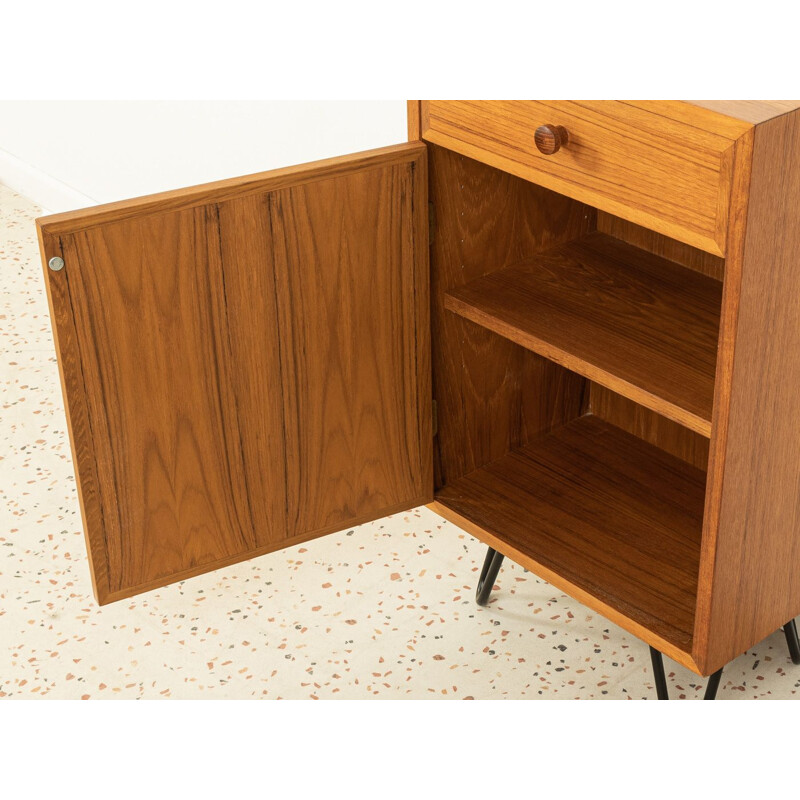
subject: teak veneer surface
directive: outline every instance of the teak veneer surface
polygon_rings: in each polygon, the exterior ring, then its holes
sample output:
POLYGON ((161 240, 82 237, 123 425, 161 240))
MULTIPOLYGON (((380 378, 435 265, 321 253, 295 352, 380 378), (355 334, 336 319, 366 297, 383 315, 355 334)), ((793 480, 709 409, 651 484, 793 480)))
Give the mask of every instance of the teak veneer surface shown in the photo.
POLYGON ((732 157, 734 141, 751 127, 748 123, 678 101, 422 101, 422 138, 470 156, 603 210, 717 255, 724 255, 734 166, 732 157), (533 136, 540 125, 565 126, 569 135, 569 144, 550 156, 538 152, 533 136))
POLYGON ((102 603, 426 501, 433 495, 425 146, 408 145, 286 171, 175 194, 40 220, 44 260, 60 254, 67 265, 57 273, 46 269, 97 596, 102 603))
POLYGON ((543 432, 567 422, 580 414, 585 381, 582 377, 448 311, 445 307, 447 293, 497 268, 510 265, 586 233, 594 224, 594 209, 444 148, 429 145, 430 198, 432 206, 431 284, 433 380, 439 430, 435 445, 436 487, 506 454, 513 447, 525 444, 543 432))
POLYGON ((446 305, 451 310, 705 436, 710 436, 721 292, 720 282, 599 233, 594 233, 480 278, 447 294, 446 305))
MULTIPOLYGON (((723 115, 746 123, 757 124, 765 122, 773 118, 800 109, 800 102, 791 100, 693 100, 685 102, 693 106, 704 108, 712 111, 719 115, 723 115)), ((660 101, 648 101, 654 103, 660 101)))
POLYGON ((457 480, 436 492, 436 509, 532 571, 693 669, 691 657, 705 484, 704 472, 589 414, 574 421, 484 467, 457 480))
POLYGON ((709 487, 696 635, 698 661, 705 673, 717 669, 800 613, 800 420, 797 388, 800 381, 800 271, 797 266, 800 237, 797 212, 800 207, 800 110, 776 117, 756 127, 752 139, 752 175, 741 205, 737 256, 726 265, 725 321, 720 352, 719 409, 709 467, 709 487))

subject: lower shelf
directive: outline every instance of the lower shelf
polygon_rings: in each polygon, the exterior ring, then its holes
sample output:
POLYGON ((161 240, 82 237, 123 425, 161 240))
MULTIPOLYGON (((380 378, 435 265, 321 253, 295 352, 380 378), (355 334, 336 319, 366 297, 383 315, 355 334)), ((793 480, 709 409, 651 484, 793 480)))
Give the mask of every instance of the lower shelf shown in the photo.
POLYGON ((682 663, 693 668, 691 657, 705 489, 704 472, 589 414, 500 459, 451 483, 436 494, 435 510, 543 578, 682 663))

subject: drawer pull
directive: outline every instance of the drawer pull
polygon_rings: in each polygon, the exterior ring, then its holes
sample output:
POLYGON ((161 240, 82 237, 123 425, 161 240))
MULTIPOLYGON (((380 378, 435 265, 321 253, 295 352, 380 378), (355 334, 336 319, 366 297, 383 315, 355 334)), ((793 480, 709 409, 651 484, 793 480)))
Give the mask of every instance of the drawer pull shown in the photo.
POLYGON ((549 155, 555 154, 560 148, 568 145, 569 139, 569 135, 567 129, 562 126, 550 125, 542 125, 536 129, 534 139, 537 148, 542 154, 549 155))

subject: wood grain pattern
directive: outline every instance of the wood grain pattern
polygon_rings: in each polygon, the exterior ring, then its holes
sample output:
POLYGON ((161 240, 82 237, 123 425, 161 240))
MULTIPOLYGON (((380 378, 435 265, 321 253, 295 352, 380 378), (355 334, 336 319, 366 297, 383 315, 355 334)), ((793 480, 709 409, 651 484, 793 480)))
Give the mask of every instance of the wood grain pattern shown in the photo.
POLYGON ((354 523, 429 500, 432 492, 429 313, 425 147, 407 144, 402 150, 353 157, 349 171, 340 160, 334 171, 314 165, 295 169, 295 181, 282 169, 279 181, 264 175, 265 192, 239 191, 228 181, 217 203, 210 188, 194 192, 205 204, 167 200, 163 209, 148 198, 114 212, 94 209, 54 221, 40 220, 44 261, 61 252, 67 267, 59 273, 47 272, 89 544, 99 603, 103 603, 354 523))
POLYGON ((740 257, 728 264, 720 361, 719 431, 712 444, 710 483, 700 576, 704 587, 697 615, 697 659, 706 673, 718 668, 800 613, 800 418, 797 412, 797 385, 800 378, 800 272, 796 269, 800 239, 795 213, 800 204, 800 112, 791 112, 757 126, 753 137, 752 175, 739 234, 740 257))
POLYGON ((585 410, 655 446, 689 463, 705 472, 708 466, 709 439, 616 393, 597 383, 591 383, 587 392, 585 410))
MULTIPOLYGON (((663 117, 663 124, 670 126, 681 123, 689 127, 712 132, 733 142, 752 128, 752 123, 690 101, 666 100, 625 100, 616 102, 621 105, 645 111, 657 117, 663 117)), ((669 129, 679 136, 682 129, 677 126, 669 129)))
POLYGON ((445 307, 545 357, 706 436, 710 436, 713 388, 722 286, 718 282, 596 232, 518 263, 447 292, 445 307))
POLYGON ((696 670, 691 654, 704 495, 705 473, 589 414, 500 459, 453 482, 436 492, 436 509, 527 568, 687 666, 696 670))
POLYGON ((497 458, 542 432, 579 415, 585 381, 580 377, 488 331, 459 318, 444 308, 445 293, 494 269, 501 268, 590 230, 594 224, 593 210, 571 200, 443 148, 430 146, 430 196, 435 212, 433 241, 431 251, 432 335, 434 398, 437 402, 439 427, 436 446, 436 483, 438 487, 497 458))
POLYGON ((724 255, 732 175, 732 147, 743 125, 703 109, 666 102, 632 104, 614 101, 424 101, 422 108, 423 138, 527 179, 621 217, 717 255, 724 255), (544 124, 563 125, 570 133, 570 145, 553 156, 543 156, 534 145, 534 130, 544 124), (681 111, 671 116, 672 107, 681 111))
POLYGON ((724 277, 725 259, 706 252, 605 212, 600 211, 597 215, 597 230, 619 239, 639 248, 721 281, 724 277))

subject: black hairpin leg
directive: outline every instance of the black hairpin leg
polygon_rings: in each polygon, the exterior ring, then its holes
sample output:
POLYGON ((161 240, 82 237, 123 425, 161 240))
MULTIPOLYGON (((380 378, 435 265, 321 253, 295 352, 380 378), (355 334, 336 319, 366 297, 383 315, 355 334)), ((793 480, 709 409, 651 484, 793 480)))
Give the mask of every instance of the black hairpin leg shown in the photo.
POLYGON ((719 670, 712 674, 709 678, 704 696, 704 700, 715 700, 721 679, 723 670, 721 667, 719 670))
MULTIPOLYGON (((657 693, 658 700, 669 700, 668 686, 667 685, 662 653, 651 646, 650 651, 654 677, 657 693)), ((709 677, 708 682, 704 696, 704 700, 715 700, 721 679, 723 670, 722 668, 709 677)))
POLYGON ((476 601, 479 605, 483 606, 487 605, 491 591, 505 556, 490 547, 487 552, 476 589, 476 601))
POLYGON ((650 647, 650 652, 654 678, 656 686, 658 700, 669 700, 669 696, 665 673, 662 653, 651 646, 650 647))
POLYGON ((783 628, 792 662, 797 665, 800 665, 800 640, 798 634, 795 618, 782 627, 783 628))

